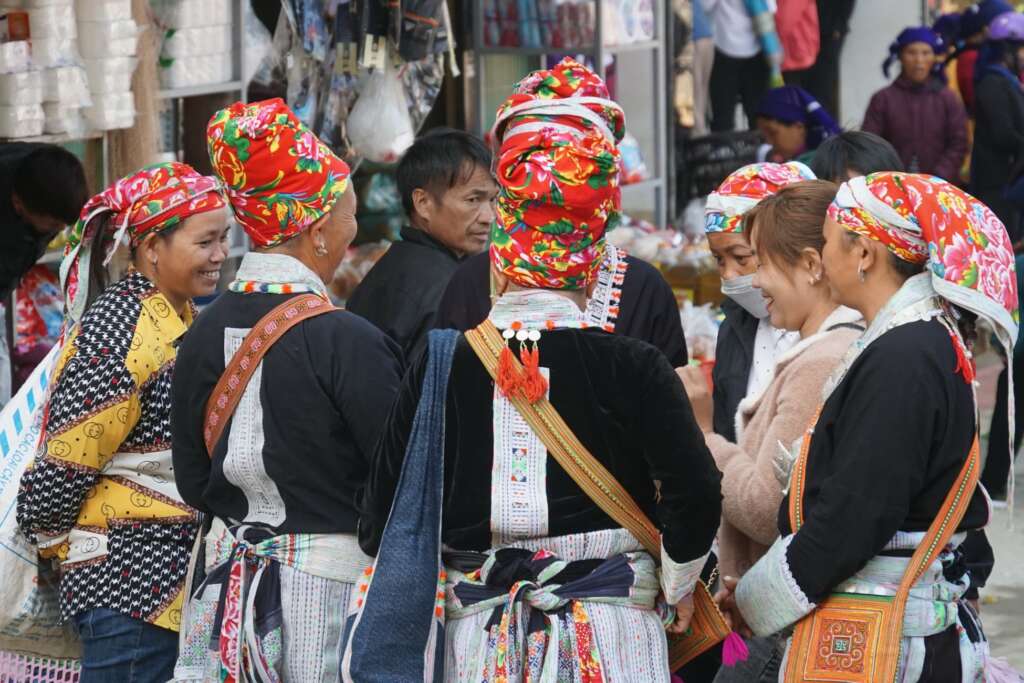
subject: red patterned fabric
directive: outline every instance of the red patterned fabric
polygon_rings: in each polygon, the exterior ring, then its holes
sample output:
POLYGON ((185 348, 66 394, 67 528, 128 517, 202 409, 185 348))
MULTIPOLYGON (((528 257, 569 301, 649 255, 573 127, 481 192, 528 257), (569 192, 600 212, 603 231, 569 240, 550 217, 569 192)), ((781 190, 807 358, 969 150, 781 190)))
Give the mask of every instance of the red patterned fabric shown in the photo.
POLYGON ((499 187, 498 218, 492 231, 491 259, 517 285, 553 289, 584 289, 595 276, 604 253, 604 233, 619 220, 620 204, 618 143, 624 132, 624 116, 620 107, 609 99, 606 86, 596 74, 568 57, 553 69, 534 72, 517 85, 513 94, 499 109, 493 135, 501 142, 496 164, 499 187))
POLYGON ((805 180, 815 179, 814 173, 805 165, 799 162, 777 163, 766 162, 747 165, 730 174, 708 198, 705 210, 705 232, 710 233, 715 232, 738 233, 743 232, 743 216, 760 201, 776 193, 785 186, 805 180))
POLYGON ((302 123, 280 98, 247 104, 237 103, 215 113, 208 126, 207 141, 214 172, 223 181, 236 218, 258 248, 275 246, 300 233, 328 213, 347 187, 350 170, 347 164, 337 156, 302 123))
POLYGON ((1002 341, 1012 347, 1017 335, 1019 316, 1014 254, 1006 229, 992 211, 977 199, 942 179, 928 175, 886 172, 853 179, 843 184, 829 209, 828 216, 847 229, 882 243, 899 258, 912 263, 927 264, 937 293, 955 304, 992 320, 1002 341))
POLYGON ((149 233, 168 229, 177 225, 189 216, 224 207, 226 203, 220 192, 220 186, 215 178, 201 175, 189 165, 177 162, 168 162, 150 166, 117 181, 107 189, 91 198, 83 208, 79 219, 72 228, 67 250, 71 251, 79 244, 88 222, 99 214, 110 212, 115 225, 126 228, 132 246, 136 246, 149 233))
POLYGON ((71 229, 61 269, 62 286, 65 293, 67 311, 73 321, 77 321, 83 313, 87 292, 79 292, 80 272, 92 259, 93 240, 102 223, 95 218, 108 214, 117 231, 113 238, 104 241, 104 264, 108 263, 122 238, 127 235, 132 247, 136 246, 150 233, 163 231, 178 225, 190 216, 222 208, 227 204, 221 192, 221 187, 216 178, 201 175, 189 165, 177 162, 167 162, 150 166, 119 180, 102 192, 91 198, 82 209, 79 219, 71 229))

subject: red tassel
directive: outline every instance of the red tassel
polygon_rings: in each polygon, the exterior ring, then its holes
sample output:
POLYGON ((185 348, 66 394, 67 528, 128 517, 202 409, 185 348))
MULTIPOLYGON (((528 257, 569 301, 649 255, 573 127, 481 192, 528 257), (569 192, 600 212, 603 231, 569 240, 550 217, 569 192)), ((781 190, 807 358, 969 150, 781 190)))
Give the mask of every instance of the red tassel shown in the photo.
POLYGON ((749 651, 747 646, 742 637, 735 632, 731 632, 726 638, 723 644, 722 655, 722 661, 724 666, 733 667, 740 662, 746 661, 749 656, 749 651))
POLYGON ((520 350, 520 357, 525 370, 525 375, 522 389, 525 397, 532 405, 546 395, 548 385, 547 381, 541 373, 539 366, 539 350, 536 345, 529 349, 524 343, 520 350))
POLYGON ((976 376, 975 366, 973 360, 968 358, 966 350, 958 337, 950 330, 949 333, 957 358, 957 365, 955 369, 955 374, 962 374, 965 380, 969 385, 973 382, 976 376))
POLYGON ((496 382, 503 395, 507 397, 511 395, 521 387, 522 383, 522 377, 521 372, 515 367, 514 356, 510 348, 505 346, 500 353, 497 371, 496 382))

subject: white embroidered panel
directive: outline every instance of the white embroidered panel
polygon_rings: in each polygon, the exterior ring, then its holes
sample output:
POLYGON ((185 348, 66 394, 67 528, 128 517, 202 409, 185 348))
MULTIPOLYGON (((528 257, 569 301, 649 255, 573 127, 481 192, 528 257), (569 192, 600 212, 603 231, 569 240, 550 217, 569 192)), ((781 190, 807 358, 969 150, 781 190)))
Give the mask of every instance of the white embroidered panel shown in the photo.
MULTIPOLYGON (((239 402, 232 419, 226 456, 223 468, 226 479, 242 491, 248 501, 248 511, 243 521, 247 523, 261 523, 273 526, 280 526, 286 519, 285 504, 274 481, 267 474, 263 458, 264 435, 262 406, 260 400, 260 389, 262 377, 262 361, 257 366, 239 402)), ((225 363, 229 363, 248 333, 249 329, 226 328, 224 341, 225 363)))
POLYGON ((603 329, 609 332, 614 332, 618 315, 621 296, 621 287, 624 281, 627 263, 624 258, 626 254, 610 244, 607 244, 605 257, 598 271, 597 284, 589 300, 585 313, 585 319, 589 325, 603 329))
MULTIPOLYGON (((548 504, 546 494, 546 471, 547 449, 509 400, 495 387, 493 403, 493 431, 494 435, 491 504, 491 521, 492 543, 496 546, 512 542, 517 539, 546 537, 548 533, 548 504)), ((548 369, 540 368, 545 377, 549 377, 548 369)))

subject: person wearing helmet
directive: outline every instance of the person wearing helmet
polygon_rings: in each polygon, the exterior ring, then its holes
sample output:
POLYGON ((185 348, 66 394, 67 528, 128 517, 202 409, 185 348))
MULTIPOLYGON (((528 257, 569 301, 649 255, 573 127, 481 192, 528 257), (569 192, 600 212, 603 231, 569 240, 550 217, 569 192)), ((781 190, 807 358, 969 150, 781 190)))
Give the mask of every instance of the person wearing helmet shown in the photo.
POLYGON ((1024 93, 1019 76, 1024 62, 1024 15, 1009 11, 993 20, 977 66, 975 91, 977 124, 975 133, 971 167, 971 192, 991 208, 1005 225, 1012 241, 1016 243, 1021 239, 1020 212, 1022 207, 1007 197, 1007 190, 1024 172, 1024 93))

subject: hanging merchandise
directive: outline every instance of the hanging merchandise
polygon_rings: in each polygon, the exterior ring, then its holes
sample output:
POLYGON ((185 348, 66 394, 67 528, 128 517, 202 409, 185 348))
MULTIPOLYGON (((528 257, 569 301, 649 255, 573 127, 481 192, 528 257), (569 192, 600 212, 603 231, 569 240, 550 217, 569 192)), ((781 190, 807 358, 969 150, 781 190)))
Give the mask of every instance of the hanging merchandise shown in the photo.
POLYGON ((447 33, 445 23, 442 17, 444 0, 409 0, 403 3, 399 41, 399 55, 407 62, 420 60, 430 55, 447 51, 447 33))
POLYGON ((356 155, 377 163, 396 163, 414 140, 415 134, 405 99, 402 82, 390 64, 383 70, 375 70, 361 87, 359 97, 349 116, 348 125, 349 140, 356 155))
POLYGON ((283 96, 296 114, 323 141, 354 166, 364 157, 375 160, 396 160, 411 141, 435 103, 443 79, 445 52, 453 49, 445 1, 399 2, 384 0, 351 0, 347 2, 324 2, 320 0, 289 0, 283 3, 270 51, 256 70, 249 86, 265 97, 283 96))

